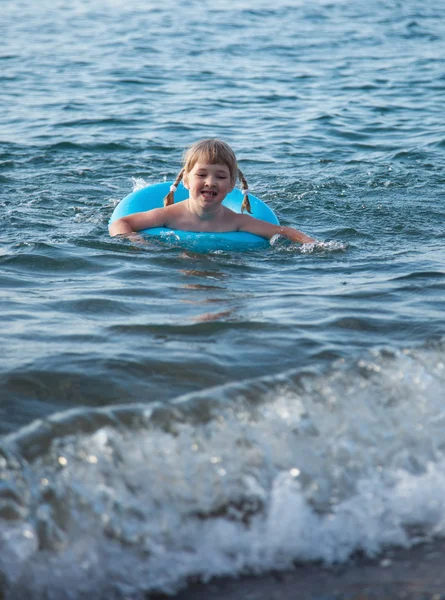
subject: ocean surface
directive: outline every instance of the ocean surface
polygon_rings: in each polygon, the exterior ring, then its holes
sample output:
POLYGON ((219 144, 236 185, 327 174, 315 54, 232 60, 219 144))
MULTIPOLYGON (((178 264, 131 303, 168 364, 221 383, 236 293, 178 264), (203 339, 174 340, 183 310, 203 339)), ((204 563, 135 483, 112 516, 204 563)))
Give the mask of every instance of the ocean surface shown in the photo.
POLYGON ((403 547, 445 536, 445 3, 426 0, 291 0, 145 0, 2 0, 0 22, 0 588, 5 599, 142 599, 152 592, 175 593, 192 581, 291 568, 295 562, 342 563, 357 551, 373 557, 387 547, 403 547), (279 239, 262 251, 197 253, 166 243, 139 244, 108 236, 107 223, 116 204, 134 189, 176 177, 184 148, 203 137, 221 137, 233 147, 252 192, 273 207, 281 221, 317 238, 321 244, 301 247, 279 239))

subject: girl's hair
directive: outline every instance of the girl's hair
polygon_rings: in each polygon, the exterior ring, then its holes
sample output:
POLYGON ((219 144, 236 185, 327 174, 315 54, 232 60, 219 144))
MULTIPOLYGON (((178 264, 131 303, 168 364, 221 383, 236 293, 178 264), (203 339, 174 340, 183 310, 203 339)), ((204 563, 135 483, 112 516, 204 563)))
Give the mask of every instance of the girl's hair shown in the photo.
MULTIPOLYGON (((242 172, 238 167, 235 155, 229 145, 222 141, 217 139, 205 139, 194 144, 185 152, 183 160, 183 167, 176 178, 171 189, 164 199, 164 207, 174 203, 174 192, 184 175, 192 170, 196 163, 200 160, 209 164, 223 164, 227 166, 229 170, 232 185, 235 186, 238 177, 242 185, 242 190, 247 190, 248 186, 247 182, 242 172)), ((247 211, 251 214, 251 207, 247 192, 244 196, 241 208, 241 212, 247 211)))

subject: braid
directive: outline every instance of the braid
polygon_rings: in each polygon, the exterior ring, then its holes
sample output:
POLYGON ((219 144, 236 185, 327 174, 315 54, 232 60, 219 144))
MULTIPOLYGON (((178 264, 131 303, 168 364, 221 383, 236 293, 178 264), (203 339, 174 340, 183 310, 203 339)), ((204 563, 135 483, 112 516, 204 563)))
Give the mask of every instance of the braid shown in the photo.
MULTIPOLYGON (((170 205, 174 203, 174 191, 176 190, 171 189, 168 193, 164 198, 164 206, 166 206, 170 205)), ((184 172, 184 168, 182 168, 172 186, 170 186, 176 188, 182 179, 183 177, 184 172)))
MULTIPOLYGON (((243 201, 241 207, 241 212, 243 213, 245 209, 247 212, 251 214, 252 212, 249 199, 247 192, 244 196, 243 201)), ((248 184, 241 170, 238 167, 238 175, 242 185, 242 189, 244 190, 248 190, 248 184)))

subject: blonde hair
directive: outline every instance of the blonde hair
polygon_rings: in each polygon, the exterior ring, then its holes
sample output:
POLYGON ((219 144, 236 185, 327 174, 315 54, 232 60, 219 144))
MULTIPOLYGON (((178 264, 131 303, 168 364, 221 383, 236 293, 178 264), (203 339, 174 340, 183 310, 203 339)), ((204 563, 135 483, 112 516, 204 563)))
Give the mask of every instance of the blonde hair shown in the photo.
MULTIPOLYGON (((183 167, 176 178, 172 187, 176 188, 183 178, 184 174, 190 172, 198 161, 201 160, 209 164, 223 164, 227 166, 229 170, 232 186, 234 187, 239 177, 243 190, 248 190, 248 185, 246 179, 237 164, 237 160, 233 151, 227 143, 217 139, 206 139, 195 143, 185 152, 183 160, 183 167)), ((241 213, 245 210, 251 214, 251 208, 248 194, 245 193, 241 207, 241 213)), ((164 207, 174 203, 174 188, 164 197, 164 207)))

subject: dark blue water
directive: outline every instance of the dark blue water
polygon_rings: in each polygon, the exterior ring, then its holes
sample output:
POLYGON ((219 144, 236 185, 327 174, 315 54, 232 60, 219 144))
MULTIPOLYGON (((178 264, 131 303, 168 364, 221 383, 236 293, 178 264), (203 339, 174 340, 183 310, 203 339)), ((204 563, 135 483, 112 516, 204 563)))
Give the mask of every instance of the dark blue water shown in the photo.
POLYGON ((444 390, 445 368, 444 168, 445 6, 431 2, 274 2, 166 2, 59 0, 38 2, 3 0, 0 21, 0 294, 2 317, 0 332, 0 569, 7 598, 23 598, 32 590, 33 598, 141 598, 151 590, 177 591, 189 579, 289 568, 294 560, 342 561, 359 549, 371 555, 388 545, 406 545, 445 534, 444 390), (220 137, 233 146, 252 192, 268 203, 285 223, 325 242, 313 249, 281 241, 261 252, 196 254, 168 244, 141 245, 108 236, 107 222, 116 203, 135 188, 175 177, 184 148, 201 137, 220 137))

